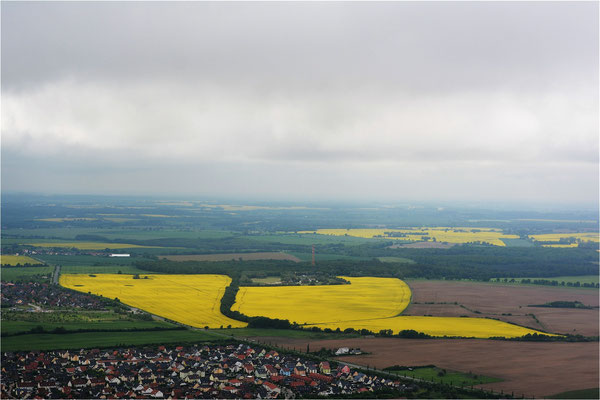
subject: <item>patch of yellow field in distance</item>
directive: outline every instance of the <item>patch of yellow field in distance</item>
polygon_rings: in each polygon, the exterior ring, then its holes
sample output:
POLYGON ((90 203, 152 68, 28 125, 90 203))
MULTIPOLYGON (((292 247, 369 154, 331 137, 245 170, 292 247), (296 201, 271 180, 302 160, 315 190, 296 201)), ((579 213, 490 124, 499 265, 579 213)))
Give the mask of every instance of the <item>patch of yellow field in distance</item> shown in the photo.
POLYGON ((501 230, 493 228, 449 227, 433 227, 429 228, 391 229, 320 229, 313 231, 300 231, 299 234, 318 234, 340 236, 349 236, 365 238, 380 238, 396 240, 417 241, 423 241, 425 238, 429 240, 435 240, 439 242, 444 242, 460 244, 475 242, 483 242, 498 246, 505 246, 505 243, 500 239, 519 239, 517 235, 504 234, 501 230))
POLYGON ((394 318, 366 320, 365 321, 345 322, 313 325, 322 328, 341 329, 352 328, 357 330, 362 329, 367 329, 376 333, 384 329, 391 329, 395 335, 402 330, 413 330, 437 337, 470 337, 479 338, 502 337, 509 338, 522 336, 535 333, 541 334, 545 333, 500 321, 490 319, 482 318, 438 317, 412 316, 400 316, 394 318))
POLYGON ((220 302, 226 288, 232 280, 226 275, 140 275, 141 279, 133 279, 133 275, 115 274, 98 274, 94 277, 87 274, 62 274, 60 278, 60 284, 65 287, 85 293, 89 292, 112 299, 117 298, 123 303, 146 311, 153 314, 195 327, 203 327, 218 328, 222 326, 245 327, 246 323, 231 319, 220 313, 220 302))
POLYGON ((350 285, 296 286, 258 287, 240 287, 232 310, 237 311, 249 316, 266 316, 272 318, 285 319, 299 324, 330 323, 353 320, 360 320, 395 316, 399 314, 408 306, 411 296, 410 288, 401 280, 393 278, 357 277, 340 277, 351 282, 350 285))
POLYGON ((558 242, 562 239, 573 238, 586 242, 587 241, 596 242, 600 242, 600 237, 598 232, 587 232, 583 233, 570 233, 550 234, 530 235, 530 237, 537 241, 546 242, 558 242))
POLYGON ((562 248, 574 248, 578 247, 578 243, 573 243, 569 244, 545 244, 541 246, 543 247, 562 248))
POLYGON ((27 256, 17 255, 0 255, 0 265, 6 265, 15 266, 18 264, 32 264, 30 265, 39 264, 43 264, 43 263, 32 258, 27 256))
POLYGON ((117 243, 84 242, 58 242, 54 243, 27 243, 27 245, 38 247, 59 248, 74 248, 84 250, 96 250, 113 249, 136 248, 156 248, 156 246, 144 246, 131 244, 117 243))

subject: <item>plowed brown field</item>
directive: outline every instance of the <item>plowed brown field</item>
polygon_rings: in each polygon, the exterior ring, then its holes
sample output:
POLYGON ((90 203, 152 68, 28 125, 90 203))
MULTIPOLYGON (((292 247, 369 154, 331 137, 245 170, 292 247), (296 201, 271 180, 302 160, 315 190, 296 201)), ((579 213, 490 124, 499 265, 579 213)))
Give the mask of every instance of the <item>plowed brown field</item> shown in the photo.
POLYGON ((423 340, 384 338, 361 338, 338 340, 312 340, 275 337, 263 337, 255 339, 265 342, 276 343, 287 348, 305 349, 308 343, 315 350, 323 348, 336 349, 340 347, 358 347, 371 354, 343 357, 344 361, 383 368, 394 365, 415 366, 433 364, 442 368, 484 375, 504 379, 500 382, 480 385, 481 387, 509 393, 514 392, 515 396, 539 397, 577 389, 597 387, 599 378, 599 349, 598 342, 581 342, 577 343, 555 342, 550 343, 538 342, 520 342, 467 339, 447 339, 423 340))
POLYGON ((563 287, 504 285, 493 283, 413 280, 406 280, 413 293, 411 305, 404 311, 402 315, 414 315, 490 317, 532 328, 557 333, 581 334, 587 336, 599 336, 599 309, 578 309, 529 307, 529 305, 543 304, 554 301, 578 301, 589 306, 599 306, 598 289, 569 288, 563 287))

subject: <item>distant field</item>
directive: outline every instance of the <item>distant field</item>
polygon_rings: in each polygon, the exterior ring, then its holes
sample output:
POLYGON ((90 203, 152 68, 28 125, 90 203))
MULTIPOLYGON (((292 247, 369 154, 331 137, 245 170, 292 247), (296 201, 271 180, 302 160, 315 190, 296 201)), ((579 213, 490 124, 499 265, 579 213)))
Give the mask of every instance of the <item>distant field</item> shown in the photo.
POLYGON ((448 249, 456 245, 455 243, 450 243, 434 242, 429 241, 425 242, 414 242, 402 243, 394 242, 397 243, 388 247, 392 248, 404 248, 427 249, 448 249))
POLYGON ((98 265, 129 265, 136 261, 148 260, 142 257, 136 257, 133 253, 131 257, 126 258, 120 257, 94 256, 90 255, 48 255, 44 254, 37 257, 49 264, 58 264, 63 266, 98 265))
POLYGON ((182 344, 215 341, 221 341, 222 338, 203 331, 193 330, 170 330, 168 331, 160 331, 110 332, 96 332, 61 334, 29 334, 2 338, 2 351, 33 350, 78 349, 84 348, 107 347, 154 344, 159 345, 170 343, 182 344))
POLYGON ((35 219, 36 221, 53 222, 67 222, 86 221, 94 221, 99 219, 97 218, 77 217, 64 217, 62 218, 49 218, 35 219))
POLYGON ((530 237, 537 241, 546 242, 558 242, 562 239, 574 238, 578 240, 585 241, 599 242, 600 240, 598 232, 586 232, 582 233, 564 233, 548 234, 534 235, 530 235, 530 237))
POLYGON ((363 243, 368 239, 356 237, 334 236, 311 234, 291 234, 270 235, 248 236, 246 237, 253 240, 266 242, 287 244, 310 245, 340 243, 348 245, 355 245, 363 243))
POLYGON ((256 253, 237 253, 215 254, 182 255, 174 255, 158 256, 161 258, 176 261, 224 261, 237 260, 241 259, 245 261, 248 260, 288 260, 297 262, 302 261, 298 258, 289 254, 281 252, 258 252, 256 253))
POLYGON ((381 238, 391 240, 401 240, 418 242, 422 241, 441 242, 453 243, 457 244, 478 242, 487 243, 498 246, 503 246, 507 245, 500 239, 519 239, 518 235, 504 234, 500 229, 492 228, 452 227, 424 227, 422 228, 397 229, 320 229, 313 231, 300 231, 299 234, 314 234, 338 236, 349 236, 365 238, 381 238))
POLYGON ((523 239, 517 238, 513 239, 507 238, 502 238, 501 240, 509 247, 533 247, 534 245, 531 241, 523 239))
POLYGON ((407 258, 399 257, 378 257, 378 260, 382 262, 397 263, 415 264, 415 261, 407 258))
POLYGON ((1 268, 0 272, 2 281, 9 282, 38 281, 48 281, 53 272, 54 268, 50 266, 41 266, 39 267, 25 267, 1 268))
POLYGON ((144 274, 148 273, 148 272, 129 265, 125 266, 113 265, 107 265, 93 266, 89 265, 85 266, 79 266, 70 265, 66 266, 61 266, 61 273, 64 274, 118 274, 119 272, 123 274, 144 274))
POLYGON ((47 242, 43 243, 26 243, 29 245, 37 247, 60 248, 74 248, 84 250, 93 250, 116 249, 139 248, 156 248, 159 246, 143 246, 131 244, 117 243, 84 242, 58 242, 50 243, 47 242))
POLYGON ((267 284, 274 284, 281 283, 281 278, 277 276, 271 276, 273 277, 259 278, 251 278, 252 282, 256 283, 267 284))
MULTIPOLYGON (((366 257, 360 257, 344 255, 321 253, 315 253, 315 259, 317 263, 321 261, 338 260, 354 260, 371 259, 366 257)), ((290 252, 288 253, 298 258, 302 261, 312 261, 312 252, 290 252)))
POLYGON ((545 244, 541 245, 544 247, 559 248, 577 248, 578 246, 578 244, 576 243, 564 244, 556 243, 558 244, 545 244))
MULTIPOLYGON (((110 240, 121 239, 132 239, 141 240, 167 238, 219 238, 233 236, 233 232, 227 231, 205 230, 191 230, 187 229, 183 230, 169 229, 131 229, 127 228, 115 229, 67 227, 63 228, 18 229, 9 229, 3 230, 2 235, 3 241, 12 236, 16 236, 23 238, 29 236, 36 237, 39 239, 29 239, 32 241, 40 241, 39 237, 69 239, 73 239, 78 235, 95 235, 102 236, 110 240)), ((54 240, 43 240, 49 242, 54 240)))
POLYGON ((0 255, 0 265, 6 265, 15 266, 18 264, 24 265, 25 264, 32 264, 30 265, 42 264, 41 262, 27 256, 15 255, 0 255))

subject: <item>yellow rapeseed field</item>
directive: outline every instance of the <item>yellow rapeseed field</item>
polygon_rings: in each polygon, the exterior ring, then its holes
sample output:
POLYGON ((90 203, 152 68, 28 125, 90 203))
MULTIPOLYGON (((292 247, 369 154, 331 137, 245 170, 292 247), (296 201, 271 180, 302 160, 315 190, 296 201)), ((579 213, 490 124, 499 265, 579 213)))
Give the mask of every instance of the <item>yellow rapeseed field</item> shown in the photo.
POLYGON ((407 306, 410 300, 410 289, 403 281, 394 278, 352 277, 341 277, 351 282, 351 285, 311 286, 249 287, 240 287, 233 309, 249 316, 263 316, 282 319, 310 326, 343 330, 347 328, 366 329, 375 332, 385 329, 392 329, 395 334, 402 330, 411 329, 434 336, 458 336, 482 338, 497 337, 518 337, 536 331, 496 320, 477 318, 398 316, 407 306))
POLYGON ((225 317, 220 311, 220 302, 226 287, 232 282, 230 277, 222 275, 141 275, 141 279, 133 279, 133 275, 115 274, 100 274, 93 276, 85 274, 63 274, 60 278, 60 284, 65 287, 86 293, 89 292, 109 298, 118 298, 121 302, 146 311, 150 313, 195 327, 203 327, 218 328, 222 326, 244 327, 248 324, 225 317))
POLYGON ((563 248, 573 248, 578 247, 578 243, 571 243, 569 244, 543 244, 542 247, 563 248))
MULTIPOLYGON (((530 235, 535 241, 546 242, 558 242, 562 239, 574 238, 583 242, 600 242, 600 234, 597 232, 586 232, 584 233, 562 233, 550 234, 530 235)), ((551 247, 576 247, 578 243, 566 244, 560 244, 559 243, 555 244, 546 245, 544 246, 551 247)))
POLYGON ((422 228, 398 229, 319 229, 315 231, 302 231, 297 233, 304 234, 317 234, 341 236, 345 235, 366 238, 379 238, 412 241, 423 241, 426 237, 431 241, 434 239, 439 242, 444 242, 460 244, 474 242, 483 242, 498 246, 505 246, 505 243, 500 239, 519 239, 517 235, 504 234, 500 229, 490 228, 456 227, 426 227, 422 228))
POLYGON ((74 248, 84 250, 96 250, 113 249, 136 248, 154 248, 157 246, 144 246, 131 244, 117 243, 86 242, 57 242, 55 243, 27 243, 27 245, 39 247, 43 247, 70 248, 74 248))
POLYGON ((341 321, 370 319, 395 316, 401 313, 409 304, 411 295, 410 289, 403 281, 393 278, 353 277, 341 277, 351 282, 351 285, 297 286, 256 287, 240 287, 232 310, 237 311, 249 316, 266 316, 272 318, 286 319, 300 324, 311 323, 332 323, 341 321))
POLYGON ((445 336, 452 337, 470 337, 479 338, 502 337, 511 338, 536 333, 540 334, 541 332, 504 322, 490 319, 482 318, 438 317, 412 316, 401 316, 392 318, 365 320, 361 321, 320 324, 312 325, 324 328, 329 328, 334 329, 339 328, 343 330, 347 328, 360 329, 367 329, 373 332, 378 332, 384 329, 391 329, 395 334, 402 330, 414 330, 418 332, 422 332, 432 336, 441 337, 445 336))
POLYGON ((0 260, 0 264, 3 265, 10 265, 14 266, 18 264, 33 264, 31 265, 38 264, 42 264, 42 263, 32 258, 27 256, 17 255, 1 255, 0 260))

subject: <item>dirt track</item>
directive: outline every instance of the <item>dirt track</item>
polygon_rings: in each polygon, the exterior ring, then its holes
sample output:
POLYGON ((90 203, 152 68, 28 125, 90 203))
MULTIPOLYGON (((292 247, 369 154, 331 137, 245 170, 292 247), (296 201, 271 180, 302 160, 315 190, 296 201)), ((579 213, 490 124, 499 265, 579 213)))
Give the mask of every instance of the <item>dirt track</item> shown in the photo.
POLYGON ((598 289, 566 288, 560 287, 504 285, 489 283, 415 280, 407 281, 412 291, 412 303, 403 314, 408 315, 457 316, 465 315, 471 317, 490 317, 550 332, 580 334, 587 336, 599 336, 599 309, 579 309, 528 307, 528 306, 562 300, 571 301, 579 301, 586 305, 599 306, 598 289))
POLYGON ((571 390, 598 387, 599 371, 598 342, 567 343, 519 342, 457 339, 421 340, 385 338, 362 338, 338 340, 312 340, 275 337, 263 337, 255 339, 304 350, 309 342, 311 349, 317 350, 321 348, 358 347, 371 354, 359 356, 343 357, 345 361, 382 368, 396 364, 410 366, 434 364, 439 367, 500 378, 502 382, 480 385, 498 391, 520 395, 540 397, 571 390))

